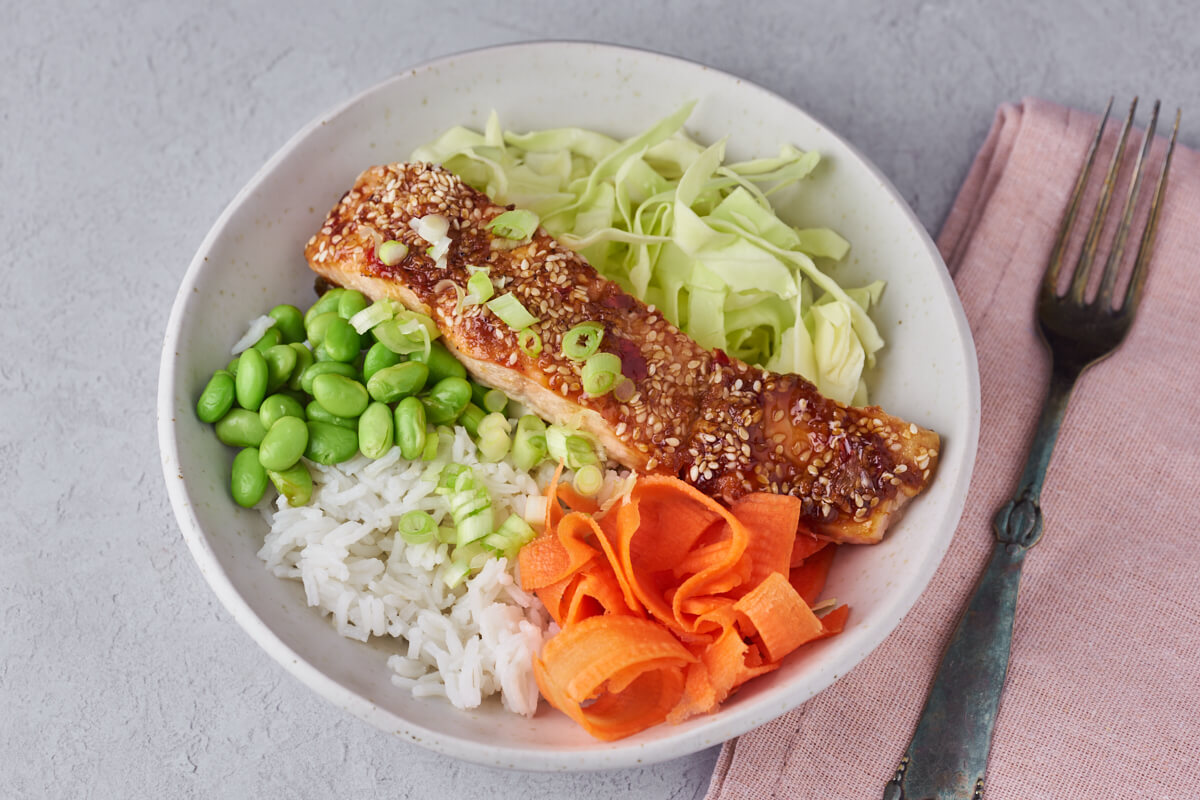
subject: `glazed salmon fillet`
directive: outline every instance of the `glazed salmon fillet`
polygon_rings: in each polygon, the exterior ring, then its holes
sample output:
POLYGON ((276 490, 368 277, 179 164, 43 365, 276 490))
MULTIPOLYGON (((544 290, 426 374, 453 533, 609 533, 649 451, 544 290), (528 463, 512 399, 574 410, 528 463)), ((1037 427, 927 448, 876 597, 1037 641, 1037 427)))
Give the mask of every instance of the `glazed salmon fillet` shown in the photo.
POLYGON ((879 542, 894 512, 928 485, 938 462, 939 436, 872 407, 851 408, 821 396, 811 383, 797 375, 776 374, 701 347, 657 312, 600 275, 583 258, 540 229, 520 244, 497 236, 486 225, 506 210, 441 167, 414 162, 368 168, 334 207, 319 232, 306 244, 305 255, 312 269, 329 282, 359 290, 372 299, 387 297, 434 318, 444 342, 477 381, 499 389, 548 421, 572 423, 601 442, 610 457, 637 472, 673 474, 726 503, 750 492, 787 493, 802 498, 802 523, 819 536, 840 542, 879 542), (562 355, 563 334, 582 322, 598 322, 605 328, 599 351, 616 354, 635 391, 591 396, 582 391, 581 364, 562 355), (457 286, 465 293, 470 267, 487 267, 497 296, 510 292, 538 321, 532 326, 544 344, 534 357, 518 348, 517 333, 484 304, 460 304, 457 286), (425 252, 431 245, 413 230, 412 221, 435 213, 449 220, 450 247, 440 265, 425 252), (389 267, 376 256, 380 242, 396 239, 408 246, 408 255, 389 267))

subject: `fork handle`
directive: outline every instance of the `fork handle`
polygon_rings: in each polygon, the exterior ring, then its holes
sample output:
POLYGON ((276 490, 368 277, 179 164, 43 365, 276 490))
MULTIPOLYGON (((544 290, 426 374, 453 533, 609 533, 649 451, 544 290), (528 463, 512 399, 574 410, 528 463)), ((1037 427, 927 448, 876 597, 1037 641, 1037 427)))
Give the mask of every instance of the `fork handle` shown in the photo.
POLYGON ((894 779, 886 786, 884 800, 979 800, 983 797, 984 776, 1007 670, 1021 569, 1028 549, 1037 543, 1042 533, 1042 512, 1037 502, 1069 398, 1080 370, 1059 367, 1052 370, 1050 386, 1016 494, 992 519, 996 539, 991 557, 965 609, 941 661, 913 738, 894 779))

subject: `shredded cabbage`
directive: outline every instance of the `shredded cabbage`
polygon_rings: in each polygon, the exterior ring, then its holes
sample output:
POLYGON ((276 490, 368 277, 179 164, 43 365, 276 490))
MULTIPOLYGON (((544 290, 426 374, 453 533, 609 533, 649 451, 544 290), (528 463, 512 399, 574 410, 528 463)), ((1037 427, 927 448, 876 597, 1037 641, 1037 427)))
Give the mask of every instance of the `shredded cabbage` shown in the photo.
POLYGON ((701 344, 779 372, 796 372, 814 383, 823 394, 844 403, 866 404, 867 397, 862 375, 884 343, 867 312, 884 290, 881 281, 859 288, 841 288, 822 267, 845 256, 850 244, 830 228, 796 229, 778 218, 767 199, 774 191, 807 178, 819 165, 820 154, 783 145, 778 156, 726 164, 724 139, 706 148, 681 131, 694 105, 689 103, 637 136, 622 141, 577 127, 518 133, 504 131, 494 111, 482 133, 458 126, 413 152, 413 160, 439 163, 497 202, 533 211, 550 234, 582 253, 599 272, 662 313, 701 344))

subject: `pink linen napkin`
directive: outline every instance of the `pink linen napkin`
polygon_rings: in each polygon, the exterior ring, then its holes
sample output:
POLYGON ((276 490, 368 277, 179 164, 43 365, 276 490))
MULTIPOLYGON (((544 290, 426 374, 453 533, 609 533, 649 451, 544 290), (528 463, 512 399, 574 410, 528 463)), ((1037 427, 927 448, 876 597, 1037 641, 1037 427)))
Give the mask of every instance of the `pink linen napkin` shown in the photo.
MULTIPOLYGON (((1039 800, 1043 798, 1200 798, 1200 402, 1200 154, 1177 147, 1145 296, 1138 319, 1121 350, 1085 375, 1072 398, 1042 497, 1046 532, 1024 567, 1007 686, 995 732, 985 796, 997 800, 1039 800)), ((938 240, 957 285, 977 345, 982 386, 982 420, 978 459, 965 511, 948 554, 925 594, 886 642, 845 678, 800 708, 724 746, 707 797, 711 799, 776 798, 825 800, 879 798, 907 746, 943 647, 991 549, 990 518, 1013 490, 1048 379, 1048 358, 1037 337, 1033 316, 1037 285, 1098 118, 1034 99, 1001 108, 938 240)), ((1151 154, 1151 168, 1160 163, 1166 144, 1159 140, 1151 154)))

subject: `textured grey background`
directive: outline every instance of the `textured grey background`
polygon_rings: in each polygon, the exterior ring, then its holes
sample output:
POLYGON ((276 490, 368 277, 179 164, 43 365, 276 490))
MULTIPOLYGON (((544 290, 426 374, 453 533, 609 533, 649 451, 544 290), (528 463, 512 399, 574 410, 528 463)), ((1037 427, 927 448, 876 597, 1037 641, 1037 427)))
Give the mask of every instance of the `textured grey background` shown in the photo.
POLYGON ((158 349, 171 301, 192 253, 221 209, 269 155, 309 119, 356 92, 425 58, 495 43, 542 38, 583 38, 631 44, 685 56, 751 79, 794 100, 852 141, 889 175, 931 231, 938 228, 999 103, 1031 94, 1094 109, 1110 94, 1155 93, 1189 111, 1182 140, 1196 146, 1200 129, 1200 17, 1192 0, 1133 5, 1118 0, 1057 2, 647 3, 612 0, 548 4, 510 0, 498 8, 468 2, 46 3, 0 0, 0 338, 0 797, 455 797, 465 793, 502 798, 694 798, 704 794, 716 750, 646 768, 570 776, 505 773, 451 761, 379 732, 318 699, 269 659, 220 607, 189 558, 165 498, 153 425, 158 349))

